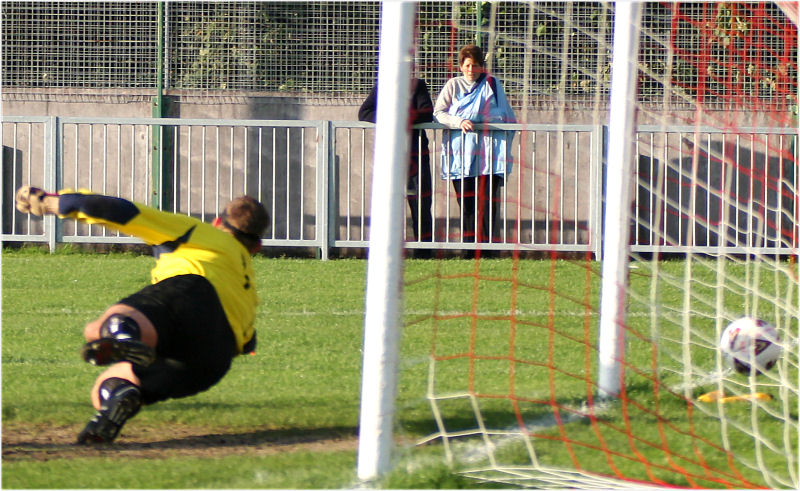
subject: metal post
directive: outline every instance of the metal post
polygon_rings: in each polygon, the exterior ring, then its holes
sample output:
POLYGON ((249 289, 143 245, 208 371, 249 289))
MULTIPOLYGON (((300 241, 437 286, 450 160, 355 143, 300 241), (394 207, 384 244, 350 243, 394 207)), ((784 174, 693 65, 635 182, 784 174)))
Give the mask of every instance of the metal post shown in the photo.
POLYGON ((317 194, 317 216, 319 220, 317 226, 317 239, 321 242, 318 257, 323 260, 328 260, 330 252, 336 238, 338 210, 338 199, 337 195, 338 177, 336 170, 336 152, 334 147, 335 129, 332 121, 326 121, 319 127, 320 136, 318 146, 318 168, 323 173, 319 177, 316 184, 317 194))
POLYGON ((402 310, 403 241, 405 184, 407 171, 409 134, 408 130, 412 39, 415 5, 410 2, 387 1, 382 3, 377 110, 375 137, 375 154, 385 156, 384 165, 374 166, 373 173, 370 237, 365 309, 360 431, 357 475, 361 481, 371 481, 389 470, 392 446, 399 344, 402 310))
MULTIPOLYGON (((61 185, 61 167, 63 164, 63 151, 62 124, 58 116, 50 116, 46 124, 45 149, 44 188, 50 190, 59 190, 61 185)), ((43 218, 45 232, 49 249, 51 253, 56 251, 57 245, 61 241, 62 233, 62 225, 60 220, 57 220, 55 215, 47 215, 43 218)))
POLYGON ((482 45, 482 36, 481 32, 482 22, 482 9, 481 4, 483 3, 479 0, 475 2, 476 8, 476 24, 475 45, 481 47, 482 45))
MULTIPOLYGON (((169 163, 171 155, 169 141, 169 134, 162 132, 162 125, 152 125, 152 142, 151 163, 152 187, 151 206, 158 208, 168 208, 171 201, 171 169, 169 163)), ((153 99, 152 108, 152 117, 157 118, 163 118, 167 113, 166 105, 168 101, 164 94, 165 52, 165 38, 164 34, 165 28, 165 6, 163 1, 159 1, 157 5, 157 13, 158 17, 157 26, 157 58, 156 93, 153 99)))
POLYGON ((626 315, 625 311, 629 254, 629 231, 632 155, 634 141, 637 62, 639 27, 641 3, 633 0, 616 2, 614 28, 611 95, 610 100, 611 113, 609 121, 606 186, 605 191, 606 203, 603 233, 603 249, 598 377, 598 396, 603 397, 619 397, 622 381, 621 362, 624 352, 626 315))

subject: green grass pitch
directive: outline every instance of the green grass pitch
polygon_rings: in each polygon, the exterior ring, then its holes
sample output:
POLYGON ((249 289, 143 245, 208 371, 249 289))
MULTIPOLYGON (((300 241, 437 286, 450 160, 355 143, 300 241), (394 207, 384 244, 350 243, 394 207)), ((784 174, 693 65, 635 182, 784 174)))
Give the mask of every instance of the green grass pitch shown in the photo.
MULTIPOLYGON (((257 319, 259 344, 256 355, 239 357, 228 375, 216 386, 197 396, 147 406, 123 428, 114 448, 101 450, 73 447, 72 441, 92 413, 87 394, 99 370, 79 360, 83 325, 119 299, 148 283, 153 260, 149 255, 81 253, 67 249, 52 255, 37 249, 5 250, 2 257, 2 368, 3 488, 344 488, 356 486, 355 477, 366 261, 254 258, 261 304, 257 319)), ((513 261, 506 259, 482 260, 479 273, 485 280, 473 298, 474 261, 454 260, 406 262, 406 319, 398 407, 398 439, 407 444, 436 430, 425 398, 431 337, 430 312, 438 307, 443 315, 470 310, 476 298, 484 312, 507 311, 510 284, 492 278, 507 278, 513 261), (442 289, 426 278, 435 273, 448 279, 442 289)), ((520 261, 517 308, 532 335, 519 337, 515 350, 541 357, 542 342, 523 343, 524 338, 535 339, 539 318, 553 308, 563 315, 564 333, 572 329, 580 337, 583 291, 550 299, 546 289, 552 261, 520 261)), ((392 488, 429 488, 480 487, 481 483, 447 471, 438 444, 415 449, 414 464, 401 465, 380 486, 392 488)), ((509 342, 502 324, 489 321, 476 330, 476 344, 486 357, 475 381, 477 390, 494 394, 508 385, 507 363, 493 363, 490 356, 509 351, 509 342)), ((569 293, 587 277, 583 264, 590 264, 592 281, 597 281, 597 263, 558 264, 557 290, 569 293)), ((438 354, 459 353, 467 349, 463 337, 449 334, 464 331, 459 319, 439 322, 438 354)), ((458 360, 438 366, 443 390, 463 390, 463 368, 458 360)), ((574 343, 566 343, 553 362, 569 370, 584 363, 585 353, 574 349, 574 343)), ((569 465, 561 445, 546 439, 540 442, 543 464, 569 465)), ((521 369, 517 390, 547 396, 549 388, 533 371, 526 379, 521 369)), ((629 414, 641 439, 659 439, 650 414, 629 414)), ((664 398, 660 411, 681 431, 686 408, 664 398)), ((559 394, 586 394, 583 381, 559 380, 559 394)), ((455 426, 470 419, 469 411, 455 403, 445 408, 455 426)), ((673 450, 690 456, 696 449, 678 433, 670 435, 673 450)), ((575 441, 593 438, 594 428, 581 424, 568 428, 575 441)), ((680 303, 682 291, 665 289, 663 303, 680 303)), ((615 463, 626 475, 637 475, 634 465, 621 460, 615 463)), ((623 434, 607 434, 610 444, 625 445, 623 434)), ((719 434, 717 423, 699 426, 712 437, 719 434)), ((652 387, 634 385, 630 391, 652 396, 652 387)), ((496 415, 514 421, 499 401, 496 415)), ((581 462, 590 462, 594 454, 578 450, 581 462)), ((587 301, 596 304, 598 292, 594 286, 587 301)), ((511 446, 503 450, 513 462, 516 449, 511 446)), ((745 478, 758 479, 758 472, 745 469, 745 478)), ((682 262, 663 266, 681 272, 682 262)), ((743 436, 739 445, 751 444, 743 436)), ((725 462, 708 462, 724 468, 725 462)), ((400 459, 407 454, 401 444, 400 459)))
MULTIPOLYGON (((53 255, 35 248, 18 250, 4 249, 2 257, 2 407, 3 445, 2 480, 4 489, 21 488, 346 488, 356 485, 355 477, 366 261, 359 260, 319 260, 254 258, 261 304, 257 316, 259 343, 256 355, 238 357, 228 375, 212 389, 191 398, 168 401, 147 407, 127 423, 112 450, 82 450, 71 443, 93 412, 87 394, 100 369, 84 363, 79 356, 83 326, 114 302, 148 283, 153 257, 124 253, 80 253, 68 248, 53 255)), ((435 464, 411 477, 402 472, 387 482, 398 478, 401 487, 464 487, 467 481, 451 475, 441 466, 435 464)))

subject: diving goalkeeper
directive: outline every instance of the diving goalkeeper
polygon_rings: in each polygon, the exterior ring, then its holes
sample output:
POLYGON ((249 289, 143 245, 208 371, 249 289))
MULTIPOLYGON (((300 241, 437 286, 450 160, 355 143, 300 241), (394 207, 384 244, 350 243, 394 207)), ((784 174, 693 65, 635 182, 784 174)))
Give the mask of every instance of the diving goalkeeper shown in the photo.
POLYGON ((84 335, 87 342, 80 351, 84 361, 107 368, 97 379, 91 391, 92 404, 98 410, 76 439, 79 444, 111 443, 117 436, 122 426, 143 406, 167 399, 190 396, 210 388, 227 373, 235 356, 254 350, 256 338, 254 327, 257 298, 250 256, 261 248, 260 237, 269 225, 269 214, 257 200, 246 196, 233 199, 210 225, 192 217, 157 210, 120 198, 83 192, 63 191, 52 193, 27 185, 17 191, 16 206, 19 211, 36 215, 52 214, 110 228, 140 238, 152 247, 157 262, 151 272, 152 283, 108 308, 102 315, 85 326, 84 335))

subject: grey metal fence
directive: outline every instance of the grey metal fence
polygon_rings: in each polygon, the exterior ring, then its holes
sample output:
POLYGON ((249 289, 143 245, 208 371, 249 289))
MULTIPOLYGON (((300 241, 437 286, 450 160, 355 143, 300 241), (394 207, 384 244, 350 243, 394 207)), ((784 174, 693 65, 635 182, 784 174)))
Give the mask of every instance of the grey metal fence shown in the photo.
POLYGON ((797 129, 755 128, 741 128, 735 134, 689 126, 670 127, 668 131, 656 126, 638 127, 637 151, 638 161, 636 172, 637 191, 634 196, 634 209, 632 241, 634 251, 650 252, 656 249, 662 252, 713 252, 721 248, 730 253, 744 253, 755 250, 764 253, 785 253, 798 247, 798 224, 800 216, 800 178, 798 174, 797 129))
MULTIPOLYGON (((13 193, 23 183, 52 188, 86 188, 210 220, 237 194, 250 194, 263 201, 274 221, 263 241, 265 247, 316 247, 324 259, 332 248, 367 247, 369 242, 372 168, 381 164, 380 153, 373 158, 373 124, 357 122, 311 121, 2 117, 2 241, 61 243, 138 243, 135 239, 96 226, 31 217, 14 211, 13 193)), ((797 129, 744 128, 734 136, 715 129, 639 127, 631 242, 635 252, 670 252, 703 251, 790 253, 798 247, 798 216, 797 129)), ((490 203, 497 208, 497 235, 491 243, 477 244, 466 239, 463 209, 456 200, 453 184, 440 176, 444 127, 433 122, 415 127, 428 133, 432 172, 431 197, 433 228, 431 241, 422 241, 408 211, 406 218, 407 248, 520 250, 601 253, 604 126, 596 125, 497 124, 488 127, 495 132, 515 132, 510 149, 514 167, 490 203)), ((420 203, 418 194, 408 198, 420 203)))
MULTIPOLYGON (((510 131, 515 134, 510 152, 513 162, 512 171, 487 206, 499 208, 495 241, 479 244, 482 249, 506 249, 521 247, 529 250, 598 251, 598 244, 592 237, 599 221, 598 200, 600 192, 597 174, 602 157, 602 127, 595 125, 569 125, 560 128, 544 124, 493 124, 487 127, 496 132, 510 131)), ((367 246, 371 189, 371 170, 374 165, 381 165, 379 154, 372 162, 373 139, 373 124, 336 122, 334 126, 336 147, 340 152, 335 184, 339 194, 339 231, 335 246, 367 246)), ((409 220, 406 233, 409 248, 468 249, 478 247, 464 236, 464 213, 455 196, 457 188, 440 176, 442 153, 443 127, 435 122, 414 126, 428 133, 430 158, 433 176, 432 183, 433 237, 431 243, 409 240, 414 237, 413 223, 409 220)), ((418 196, 410 199, 423 200, 418 196)))
POLYGON ((25 183, 55 189, 85 189, 115 195, 206 220, 215 217, 232 197, 248 193, 263 202, 272 216, 272 225, 264 241, 266 246, 307 246, 327 250, 325 202, 327 124, 319 121, 248 121, 74 118, 35 118, 3 117, 3 239, 50 242, 130 243, 138 240, 108 231, 104 227, 60 221, 57 228, 42 220, 23 216, 13 211, 13 189, 25 183))
POLYGON ((55 161, 57 140, 56 119, 51 117, 15 117, 3 116, 2 121, 2 191, 0 195, 3 240, 17 240, 27 242, 47 242, 54 249, 56 241, 54 218, 37 219, 29 215, 21 215, 15 211, 13 200, 16 189, 24 183, 38 184, 49 189, 56 188, 56 165, 55 161), (37 176, 36 181, 30 176, 37 176))

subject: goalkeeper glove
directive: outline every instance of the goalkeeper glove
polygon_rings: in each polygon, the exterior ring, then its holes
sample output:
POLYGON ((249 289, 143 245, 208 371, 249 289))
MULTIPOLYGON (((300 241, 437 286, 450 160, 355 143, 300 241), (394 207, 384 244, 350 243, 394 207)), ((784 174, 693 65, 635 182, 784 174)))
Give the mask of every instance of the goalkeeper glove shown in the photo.
POLYGON ((47 213, 56 214, 58 211, 58 195, 49 193, 42 189, 30 186, 21 186, 16 193, 16 209, 23 213, 30 213, 37 216, 41 216, 47 213))

